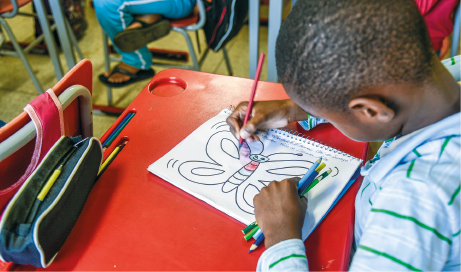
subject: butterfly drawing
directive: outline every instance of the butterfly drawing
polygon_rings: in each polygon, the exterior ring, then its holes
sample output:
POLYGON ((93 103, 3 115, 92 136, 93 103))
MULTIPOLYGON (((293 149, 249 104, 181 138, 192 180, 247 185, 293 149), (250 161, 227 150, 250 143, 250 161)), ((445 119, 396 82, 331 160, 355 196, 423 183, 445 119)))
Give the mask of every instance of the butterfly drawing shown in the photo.
POLYGON ((205 148, 206 155, 209 160, 205 161, 195 160, 191 160, 183 162, 177 167, 179 174, 188 181, 203 185, 218 185, 222 184, 221 191, 225 194, 235 194, 235 202, 240 209, 245 212, 253 215, 253 197, 258 194, 262 188, 268 185, 271 181, 294 177, 301 177, 309 168, 313 163, 311 158, 301 153, 268 153, 262 141, 251 142, 244 147, 248 152, 239 152, 238 142, 229 130, 229 126, 224 122, 220 122, 213 125, 213 133, 209 138, 205 148))

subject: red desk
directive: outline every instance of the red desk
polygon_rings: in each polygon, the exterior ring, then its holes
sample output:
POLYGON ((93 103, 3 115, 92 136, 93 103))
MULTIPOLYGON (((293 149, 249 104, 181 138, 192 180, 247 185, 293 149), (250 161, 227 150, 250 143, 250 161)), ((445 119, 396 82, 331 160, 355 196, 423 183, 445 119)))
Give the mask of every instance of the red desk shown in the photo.
MULTIPOLYGON (((263 247, 251 254, 247 253, 251 244, 243 239, 241 231, 244 225, 147 171, 148 166, 165 154, 204 122, 230 105, 236 105, 243 99, 247 98, 252 86, 253 80, 175 69, 160 71, 141 92, 112 127, 116 126, 129 111, 136 111, 135 116, 115 141, 117 144, 122 138, 129 139, 129 142, 95 186, 74 229, 49 270, 243 270, 254 271, 263 247), (168 83, 171 77, 176 78, 176 83, 168 83)), ((356 182, 314 232, 306 241, 310 270, 347 270, 353 231, 353 203, 360 182, 356 182)), ((360 158, 366 153, 366 144, 351 141, 327 123, 305 134, 360 158)), ((287 95, 279 83, 259 82, 256 100, 286 99, 287 95)), ((302 131, 299 125, 293 123, 291 128, 302 131)), ((17 270, 30 269, 31 267, 17 266, 17 270)), ((113 144, 104 156, 111 152, 115 145, 113 144)))

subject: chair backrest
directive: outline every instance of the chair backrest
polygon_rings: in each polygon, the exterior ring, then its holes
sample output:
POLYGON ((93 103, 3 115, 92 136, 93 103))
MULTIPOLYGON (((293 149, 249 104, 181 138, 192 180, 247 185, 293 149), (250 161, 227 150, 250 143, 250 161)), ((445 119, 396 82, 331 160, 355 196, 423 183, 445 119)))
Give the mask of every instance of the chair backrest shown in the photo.
POLYGON ((33 1, 31 0, 0 0, 0 16, 4 18, 11 18, 16 16, 18 12, 19 8, 33 1))
POLYGON ((199 21, 195 24, 183 27, 186 30, 191 31, 195 31, 200 29, 203 28, 204 25, 206 21, 206 14, 205 7, 203 1, 204 0, 197 0, 197 5, 199 13, 199 21))
MULTIPOLYGON (((16 183, 26 170, 31 160, 35 145, 35 129, 29 116, 24 112, 0 129, 0 211, 2 210, 20 186, 16 183)), ((89 137, 92 132, 91 98, 92 82, 92 66, 90 61, 86 60, 82 60, 52 88, 65 109, 63 112, 65 136, 74 136, 82 133, 89 137)))

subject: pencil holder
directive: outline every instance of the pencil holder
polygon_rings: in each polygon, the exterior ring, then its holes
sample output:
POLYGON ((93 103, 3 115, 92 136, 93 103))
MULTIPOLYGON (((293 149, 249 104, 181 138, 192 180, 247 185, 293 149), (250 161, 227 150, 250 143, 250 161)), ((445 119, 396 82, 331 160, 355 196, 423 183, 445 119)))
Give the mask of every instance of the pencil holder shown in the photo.
POLYGON ((70 233, 81 212, 95 181, 102 159, 102 149, 99 140, 93 137, 82 140, 63 136, 52 147, 39 165, 14 196, 6 208, 0 221, 0 257, 2 261, 33 265, 37 267, 47 267, 54 259, 70 233))

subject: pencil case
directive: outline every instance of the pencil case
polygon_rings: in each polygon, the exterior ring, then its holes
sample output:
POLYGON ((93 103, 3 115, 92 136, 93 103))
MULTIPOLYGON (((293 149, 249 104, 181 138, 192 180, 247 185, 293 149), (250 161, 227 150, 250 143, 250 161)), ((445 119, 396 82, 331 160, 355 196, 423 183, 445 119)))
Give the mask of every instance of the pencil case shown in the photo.
POLYGON ((0 221, 0 257, 2 261, 33 265, 37 267, 46 267, 51 264, 70 233, 80 214, 96 179, 102 159, 102 148, 99 140, 93 137, 84 140, 62 136, 53 146, 36 169, 24 183, 8 204, 0 221))

